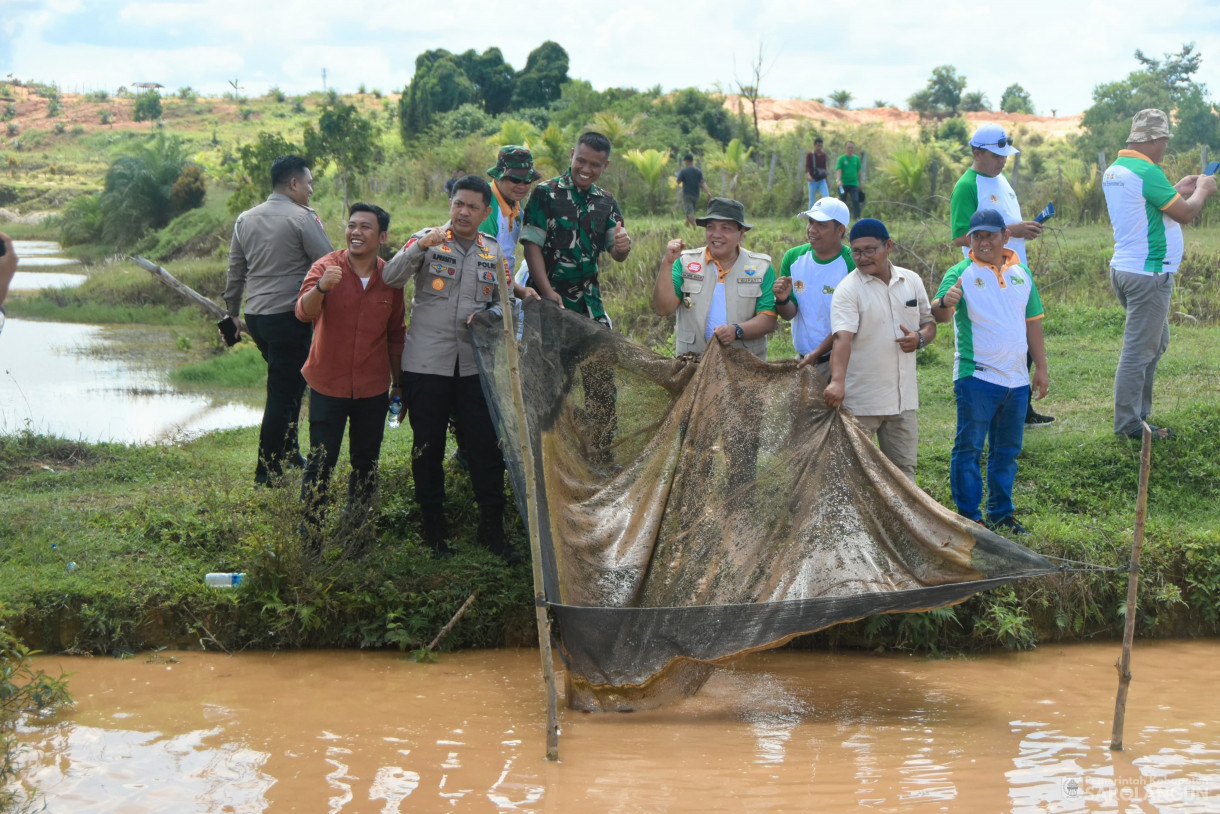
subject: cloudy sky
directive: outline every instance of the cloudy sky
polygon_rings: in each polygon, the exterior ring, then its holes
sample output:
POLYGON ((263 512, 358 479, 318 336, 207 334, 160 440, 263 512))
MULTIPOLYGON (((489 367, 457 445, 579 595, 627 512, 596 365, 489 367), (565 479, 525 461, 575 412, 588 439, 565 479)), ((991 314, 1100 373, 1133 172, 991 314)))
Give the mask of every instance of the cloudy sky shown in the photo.
POLYGON ((561 43, 571 56, 570 74, 596 86, 733 88, 736 79, 747 81, 761 42, 766 70, 761 86, 765 96, 821 98, 840 88, 854 93, 853 106, 870 106, 876 99, 900 104, 925 82, 933 66, 951 63, 996 105, 1006 86, 1017 81, 1029 91, 1039 112, 1076 113, 1089 106, 1092 87, 1122 77, 1135 67, 1134 49, 1158 56, 1195 41, 1205 60, 1198 76, 1220 98, 1220 4, 1213 0, 1103 1, 1027 0, 1017 3, 891 0, 759 0, 673 4, 627 0, 609 3, 580 3, 569 0, 422 2, 343 3, 332 0, 159 0, 0 0, 0 74, 57 83, 67 91, 114 88, 150 80, 174 89, 188 84, 205 93, 220 94, 236 79, 247 94, 258 95, 274 84, 291 93, 320 89, 325 68, 329 87, 352 92, 362 83, 370 89, 399 90, 409 81, 417 53, 438 46, 454 51, 499 46, 512 66, 523 68, 528 52, 547 38, 561 43))

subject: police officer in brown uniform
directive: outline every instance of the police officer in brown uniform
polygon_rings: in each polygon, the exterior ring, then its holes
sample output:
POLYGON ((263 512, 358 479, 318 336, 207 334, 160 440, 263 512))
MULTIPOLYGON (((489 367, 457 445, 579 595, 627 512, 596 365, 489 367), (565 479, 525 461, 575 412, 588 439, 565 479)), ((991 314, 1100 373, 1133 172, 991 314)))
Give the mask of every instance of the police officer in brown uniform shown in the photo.
POLYGON ((450 202, 450 219, 443 226, 417 231, 383 270, 383 280, 392 287, 401 288, 411 279, 415 286, 402 360, 404 399, 413 433, 412 468, 416 497, 421 510, 425 540, 440 557, 451 555, 443 506, 445 494, 443 464, 447 424, 452 414, 463 437, 474 495, 479 508, 477 541, 507 561, 513 556, 503 535, 504 467, 497 437, 481 388, 468 323, 475 313, 498 301, 498 275, 507 273, 502 250, 494 239, 479 233, 479 226, 490 212, 491 190, 486 181, 471 174, 456 180, 450 202))

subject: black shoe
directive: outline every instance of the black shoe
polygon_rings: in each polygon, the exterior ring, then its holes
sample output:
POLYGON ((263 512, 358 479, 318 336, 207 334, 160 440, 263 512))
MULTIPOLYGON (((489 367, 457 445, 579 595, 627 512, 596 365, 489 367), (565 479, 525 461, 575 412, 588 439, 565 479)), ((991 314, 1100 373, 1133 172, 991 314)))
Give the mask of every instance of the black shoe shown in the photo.
POLYGON ((479 513, 476 537, 478 544, 486 548, 505 562, 510 564, 519 558, 509 545, 504 533, 503 522, 503 506, 499 505, 479 506, 479 513))
POLYGON ((423 539, 430 548, 437 559, 447 559, 452 557, 454 552, 449 546, 447 540, 447 527, 443 510, 439 507, 427 507, 421 509, 423 539))
POLYGON ((1027 412, 1025 419, 1025 428, 1032 428, 1043 427, 1055 423, 1056 419, 1054 417, 1038 413, 1031 408, 1027 412))
POLYGON ((1010 515, 995 521, 989 521, 987 525, 993 532, 1000 533, 1009 533, 1015 535, 1028 535, 1030 532, 1010 515))

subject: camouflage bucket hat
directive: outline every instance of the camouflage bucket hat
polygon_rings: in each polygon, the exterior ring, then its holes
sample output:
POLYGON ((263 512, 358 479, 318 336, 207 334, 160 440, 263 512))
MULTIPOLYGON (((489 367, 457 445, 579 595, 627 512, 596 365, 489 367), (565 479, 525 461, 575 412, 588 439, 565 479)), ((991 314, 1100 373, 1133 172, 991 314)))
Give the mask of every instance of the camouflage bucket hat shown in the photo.
POLYGON ((744 217, 744 205, 738 201, 726 198, 714 197, 709 200, 707 212, 702 218, 696 218, 696 226, 705 227, 710 220, 726 220, 735 222, 747 230, 751 229, 752 225, 745 222, 744 217))
POLYGON ((534 168, 531 152, 523 146, 515 145, 506 145, 500 149, 495 167, 488 169, 487 174, 494 179, 501 179, 507 171, 514 171, 510 174, 516 178, 525 178, 529 183, 538 180, 542 176, 534 168))
POLYGON ((1151 141, 1160 138, 1170 138, 1169 120, 1165 112, 1158 109, 1145 109, 1140 111, 1133 117, 1131 130, 1127 140, 1129 142, 1138 143, 1151 141))

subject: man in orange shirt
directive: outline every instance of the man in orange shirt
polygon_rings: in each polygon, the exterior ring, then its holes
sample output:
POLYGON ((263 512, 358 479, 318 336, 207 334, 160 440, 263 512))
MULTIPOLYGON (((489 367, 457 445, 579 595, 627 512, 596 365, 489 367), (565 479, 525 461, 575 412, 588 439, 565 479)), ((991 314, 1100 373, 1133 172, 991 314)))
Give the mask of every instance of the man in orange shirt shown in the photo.
POLYGON ((351 208, 345 234, 347 248, 321 257, 306 275, 295 307, 298 320, 314 323, 314 337, 309 356, 301 372, 309 386, 310 449, 302 484, 301 500, 306 504, 306 524, 315 530, 320 522, 319 506, 326 496, 330 475, 337 461, 344 431, 350 421, 349 442, 352 471, 349 479, 347 521, 358 524, 364 519, 357 515, 367 511, 376 487, 376 471, 390 393, 399 394, 399 363, 405 339, 404 301, 400 291, 387 285, 381 276, 385 262, 377 253, 386 240, 390 216, 380 207, 356 202, 351 208))

